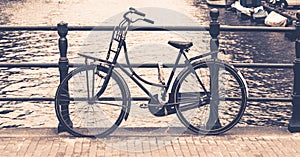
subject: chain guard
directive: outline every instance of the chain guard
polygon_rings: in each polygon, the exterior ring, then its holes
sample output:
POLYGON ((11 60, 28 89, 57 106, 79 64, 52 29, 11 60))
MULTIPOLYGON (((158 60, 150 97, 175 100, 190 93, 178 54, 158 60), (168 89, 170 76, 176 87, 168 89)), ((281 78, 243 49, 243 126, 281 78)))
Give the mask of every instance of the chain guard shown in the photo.
POLYGON ((156 116, 160 117, 176 113, 176 111, 175 104, 160 104, 158 101, 158 94, 157 94, 153 96, 155 97, 155 99, 151 99, 148 104, 148 108, 151 113, 156 116))

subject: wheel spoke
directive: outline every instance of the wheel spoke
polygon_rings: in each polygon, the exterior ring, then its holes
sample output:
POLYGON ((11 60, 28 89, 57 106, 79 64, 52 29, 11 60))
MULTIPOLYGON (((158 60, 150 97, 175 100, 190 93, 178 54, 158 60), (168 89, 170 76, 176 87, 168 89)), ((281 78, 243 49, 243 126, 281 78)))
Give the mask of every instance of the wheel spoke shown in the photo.
POLYGON ((62 82, 57 91, 55 98, 55 107, 58 118, 61 124, 66 126, 67 131, 75 136, 104 137, 114 131, 121 122, 124 117, 126 111, 128 102, 127 95, 129 91, 118 73, 113 72, 108 81, 104 81, 107 76, 108 69, 103 67, 98 69, 93 65, 81 67, 76 69, 66 76, 66 77, 62 82), (95 98, 96 93, 102 89, 101 98, 95 98))
POLYGON ((198 134, 220 134, 232 128, 240 119, 245 109, 246 103, 246 87, 236 70, 226 64, 216 61, 207 61, 194 64, 192 68, 183 70, 179 75, 180 77, 178 80, 175 93, 176 97, 175 103, 177 103, 177 115, 183 124, 192 131, 198 134), (205 89, 210 89, 210 92, 209 92, 205 89))

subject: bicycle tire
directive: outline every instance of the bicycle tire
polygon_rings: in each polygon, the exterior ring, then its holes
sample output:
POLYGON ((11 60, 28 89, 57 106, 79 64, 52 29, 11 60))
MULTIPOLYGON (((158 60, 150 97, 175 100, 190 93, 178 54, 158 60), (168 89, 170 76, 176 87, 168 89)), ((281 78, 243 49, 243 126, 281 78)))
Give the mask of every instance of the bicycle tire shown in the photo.
POLYGON ((226 132, 237 124, 241 118, 245 110, 247 103, 247 96, 248 96, 246 83, 239 72, 229 65, 220 61, 212 60, 193 63, 192 66, 183 70, 178 76, 174 84, 172 92, 174 92, 174 99, 176 104, 176 112, 179 119, 188 129, 197 134, 208 135, 217 135, 226 132), (211 91, 211 89, 216 89, 218 90, 211 91), (212 83, 214 79, 215 83, 212 83), (200 82, 202 82, 202 86, 200 82))
POLYGON ((107 76, 108 68, 98 65, 88 65, 86 66, 80 67, 74 70, 67 75, 58 88, 55 97, 55 108, 57 117, 60 123, 66 130, 68 132, 74 136, 87 137, 105 137, 117 129, 125 116, 128 108, 129 94, 128 88, 124 81, 117 72, 113 71, 107 85, 102 84, 107 76), (104 92, 97 98, 97 93, 101 88, 105 88, 104 92))

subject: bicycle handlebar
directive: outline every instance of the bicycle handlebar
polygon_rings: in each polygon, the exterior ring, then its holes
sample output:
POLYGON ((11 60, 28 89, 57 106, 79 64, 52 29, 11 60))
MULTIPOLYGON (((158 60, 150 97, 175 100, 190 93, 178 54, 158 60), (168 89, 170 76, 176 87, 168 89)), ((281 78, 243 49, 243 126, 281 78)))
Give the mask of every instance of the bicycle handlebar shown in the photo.
POLYGON ((132 7, 130 7, 129 10, 136 14, 142 16, 143 18, 146 14, 139 11, 132 7))
POLYGON ((146 18, 144 18, 144 21, 150 23, 150 24, 154 24, 154 21, 146 18))
POLYGON ((136 9, 132 7, 130 7, 128 12, 127 12, 123 15, 124 19, 125 19, 130 22, 133 23, 137 21, 142 20, 148 23, 154 24, 154 21, 146 18, 139 18, 135 20, 132 20, 127 17, 127 16, 129 13, 133 13, 140 16, 145 17, 146 15, 145 13, 141 12, 136 9))

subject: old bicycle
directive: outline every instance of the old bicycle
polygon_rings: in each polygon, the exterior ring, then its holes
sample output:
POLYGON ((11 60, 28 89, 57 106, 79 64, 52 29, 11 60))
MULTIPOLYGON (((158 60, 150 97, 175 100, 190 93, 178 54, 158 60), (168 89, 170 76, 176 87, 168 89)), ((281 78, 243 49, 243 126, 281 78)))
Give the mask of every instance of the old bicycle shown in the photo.
POLYGON ((149 96, 149 103, 142 107, 147 107, 152 114, 161 117, 176 113, 179 119, 188 129, 197 134, 220 134, 230 129, 239 121, 243 114, 247 103, 247 85, 239 71, 238 71, 228 64, 218 59, 204 59, 219 52, 210 52, 190 58, 185 55, 189 52, 189 48, 193 46, 193 42, 169 41, 168 44, 180 50, 174 63, 171 68, 172 70, 167 81, 161 75, 164 65, 158 65, 159 77, 160 83, 154 83, 146 80, 138 75, 134 70, 129 59, 125 41, 126 35, 132 23, 139 21, 143 21, 154 24, 154 21, 144 18, 145 14, 131 7, 123 16, 123 20, 114 28, 108 52, 105 59, 97 58, 84 54, 78 54, 93 62, 86 62, 86 65, 77 68, 69 73, 61 83, 58 88, 55 97, 55 106, 56 114, 60 123, 65 127, 68 132, 75 136, 96 137, 105 137, 114 131, 121 123, 123 119, 127 120, 130 112, 131 104, 131 97, 129 88, 124 79, 116 69, 121 71, 126 75, 149 96), (159 87, 163 91, 159 94, 152 94, 143 84, 159 87), (126 64, 118 64, 118 56, 123 51, 126 60, 126 64), (179 59, 184 58, 184 68, 176 76, 176 70, 180 68, 179 59), (139 18, 132 18, 131 15, 137 15, 139 18))

